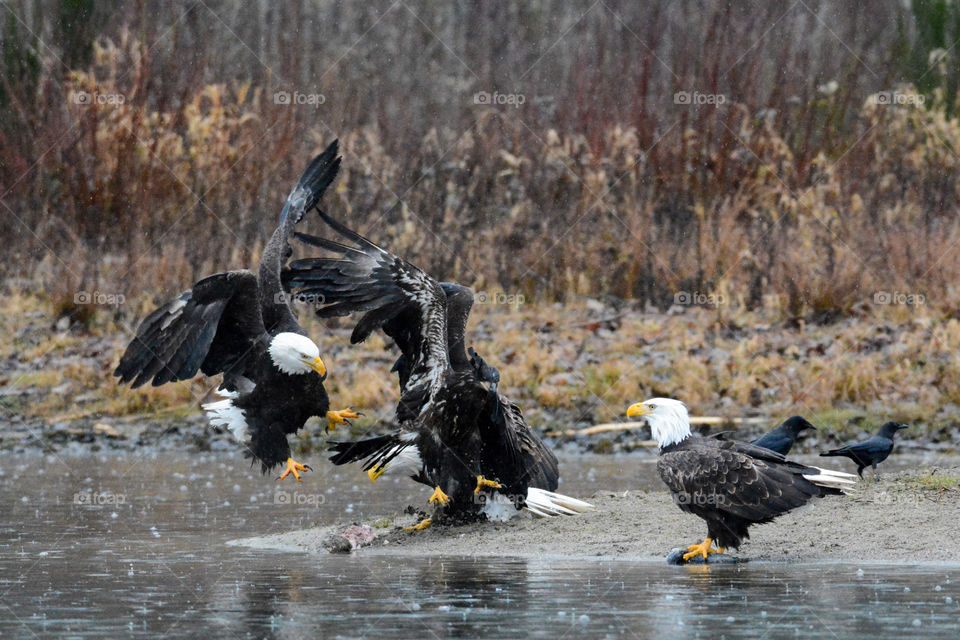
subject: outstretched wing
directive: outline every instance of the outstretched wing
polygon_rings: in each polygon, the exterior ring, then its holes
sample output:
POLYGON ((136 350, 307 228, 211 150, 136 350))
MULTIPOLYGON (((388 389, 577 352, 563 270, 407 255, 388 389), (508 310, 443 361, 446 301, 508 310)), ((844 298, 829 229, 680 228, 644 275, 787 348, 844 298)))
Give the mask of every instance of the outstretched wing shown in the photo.
POLYGON ((798 473, 803 466, 777 462, 779 454, 742 443, 731 443, 706 439, 702 444, 689 446, 661 454, 658 463, 658 474, 672 492, 679 506, 688 511, 703 508, 730 514, 755 523, 766 522, 779 515, 804 504, 815 496, 823 495, 826 491, 798 473), (764 452, 770 461, 755 458, 741 451, 744 446, 764 452))
POLYGON ((323 153, 314 158, 305 170, 288 197, 281 214, 279 224, 264 249, 260 264, 261 298, 262 314, 265 327, 271 335, 281 332, 304 333, 297 321, 290 303, 290 296, 282 287, 281 272, 292 252, 288 240, 295 226, 302 218, 305 212, 317 205, 326 190, 337 176, 341 161, 338 155, 338 141, 333 141, 323 153))
POLYGON ((153 386, 194 377, 200 369, 206 376, 228 371, 241 372, 243 361, 250 355, 258 342, 267 338, 260 312, 257 278, 252 272, 244 270, 216 274, 202 279, 176 299, 153 311, 141 324, 122 357, 114 373, 124 384, 133 381, 132 387, 137 388, 152 379, 153 386))
POLYGON ((352 332, 351 343, 364 341, 376 328, 384 328, 398 343, 408 363, 411 381, 414 385, 425 376, 438 376, 450 366, 446 340, 446 299, 440 285, 420 269, 383 249, 318 210, 321 217, 331 228, 357 246, 349 246, 329 239, 298 233, 296 237, 307 244, 335 253, 339 257, 302 259, 292 262, 284 276, 291 291, 313 300, 321 317, 342 316, 357 313, 363 314, 352 332))

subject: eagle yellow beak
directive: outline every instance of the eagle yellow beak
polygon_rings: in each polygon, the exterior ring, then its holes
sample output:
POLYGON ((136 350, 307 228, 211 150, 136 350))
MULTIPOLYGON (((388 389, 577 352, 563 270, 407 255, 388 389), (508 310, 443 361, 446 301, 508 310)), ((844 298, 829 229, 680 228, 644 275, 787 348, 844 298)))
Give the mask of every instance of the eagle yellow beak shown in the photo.
POLYGON ((368 470, 367 474, 371 481, 371 482, 375 482, 385 471, 385 467, 380 466, 376 466, 368 470))
POLYGON ((652 413, 642 402, 638 402, 628 407, 626 414, 628 418, 638 416, 648 415, 652 413))
POLYGON ((321 376, 326 376, 326 368, 324 363, 321 358, 318 356, 310 363, 310 367, 315 371, 321 376))

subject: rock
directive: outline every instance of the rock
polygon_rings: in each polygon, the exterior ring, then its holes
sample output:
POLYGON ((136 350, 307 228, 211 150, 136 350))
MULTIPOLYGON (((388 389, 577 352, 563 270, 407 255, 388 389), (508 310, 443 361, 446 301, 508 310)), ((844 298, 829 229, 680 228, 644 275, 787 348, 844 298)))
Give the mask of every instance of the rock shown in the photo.
POLYGON ((722 564, 735 564, 745 562, 745 560, 724 554, 711 554, 706 560, 701 556, 697 556, 688 560, 683 560, 683 554, 686 553, 686 549, 675 548, 667 555, 666 560, 667 564, 676 566, 689 565, 722 564))
POLYGON ((324 539, 320 544, 330 553, 337 553, 342 554, 349 553, 353 550, 361 547, 368 546, 373 543, 377 536, 369 525, 358 525, 354 524, 341 531, 335 531, 324 539))
POLYGON ((327 550, 330 554, 348 554, 353 550, 350 541, 343 537, 338 533, 333 533, 326 538, 321 542, 321 546, 327 550))

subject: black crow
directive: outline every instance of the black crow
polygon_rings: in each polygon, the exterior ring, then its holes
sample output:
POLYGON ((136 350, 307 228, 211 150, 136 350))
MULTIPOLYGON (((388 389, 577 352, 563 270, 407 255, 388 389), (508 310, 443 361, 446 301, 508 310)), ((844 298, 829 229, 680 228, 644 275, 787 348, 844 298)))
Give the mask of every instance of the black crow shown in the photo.
POLYGON ((804 418, 800 416, 793 416, 768 433, 752 441, 752 445, 763 447, 776 452, 782 455, 786 456, 794 445, 800 433, 807 429, 812 429, 816 430, 816 427, 804 418))
POLYGON ((863 477, 863 469, 870 465, 876 474, 877 464, 885 460, 893 450, 894 442, 894 434, 901 429, 905 429, 908 425, 890 421, 882 426, 877 435, 863 442, 819 454, 824 457, 835 456, 848 457, 856 463, 858 467, 857 471, 861 478, 863 477))

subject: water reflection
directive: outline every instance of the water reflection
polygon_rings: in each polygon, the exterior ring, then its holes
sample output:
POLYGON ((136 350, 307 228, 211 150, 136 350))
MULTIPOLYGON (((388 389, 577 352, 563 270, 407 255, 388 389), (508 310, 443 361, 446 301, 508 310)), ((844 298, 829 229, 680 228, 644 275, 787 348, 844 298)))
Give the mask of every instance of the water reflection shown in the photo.
MULTIPOLYGON (((0 456, 0 638, 81 637, 91 638, 174 637, 304 638, 309 637, 442 638, 505 637, 558 639, 568 637, 767 637, 848 638, 959 637, 960 601, 959 566, 788 565, 755 563, 679 568, 656 562, 609 561, 563 557, 501 558, 328 556, 258 551, 223 545, 228 539, 387 512, 395 507, 400 486, 356 484, 327 465, 314 477, 313 492, 338 487, 321 506, 274 503, 274 486, 255 475, 233 473, 235 462, 213 457, 198 466, 196 455, 140 460, 136 475, 124 474, 123 459, 94 457, 68 460, 66 473, 35 478, 35 460, 0 456), (77 491, 124 493, 123 503, 100 504, 73 498, 77 491)), ((585 482, 617 486, 624 464, 608 475, 593 459, 567 463, 569 488, 585 482)), ((401 501, 420 497, 414 487, 401 501)))

